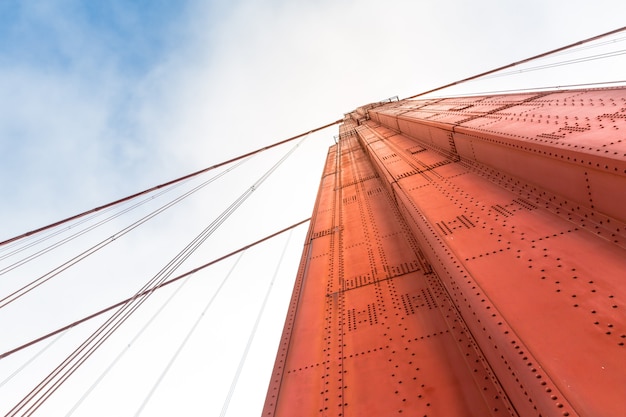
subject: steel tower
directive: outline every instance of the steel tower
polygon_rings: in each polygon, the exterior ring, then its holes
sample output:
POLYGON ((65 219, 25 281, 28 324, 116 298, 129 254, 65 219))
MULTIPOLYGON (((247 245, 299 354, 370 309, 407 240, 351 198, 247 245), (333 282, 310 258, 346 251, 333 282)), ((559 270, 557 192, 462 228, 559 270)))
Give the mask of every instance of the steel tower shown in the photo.
POLYGON ((336 145, 330 148, 262 416, 623 416, 626 407, 626 88, 611 88, 420 100, 393 100, 367 105, 345 115, 336 145))

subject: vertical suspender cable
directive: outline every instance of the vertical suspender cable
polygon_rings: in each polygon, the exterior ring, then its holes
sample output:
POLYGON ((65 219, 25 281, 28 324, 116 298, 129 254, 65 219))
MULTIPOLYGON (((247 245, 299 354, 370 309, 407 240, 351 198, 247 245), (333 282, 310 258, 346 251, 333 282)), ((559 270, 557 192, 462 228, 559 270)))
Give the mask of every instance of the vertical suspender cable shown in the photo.
POLYGON ((118 362, 131 347, 141 336, 145 331, 148 328, 186 284, 189 280, 192 274, 185 277, 185 279, 150 318, 118 355, 100 375, 84 393, 66 415, 66 417, 70 417, 89 395, 99 384, 109 372, 118 362))
POLYGON ((224 417, 228 409, 229 405, 237 384, 251 346, 269 298, 272 289, 290 241, 293 229, 289 234, 270 283, 266 293, 252 330, 249 337, 244 351, 239 362, 237 370, 230 386, 228 394, 224 402, 220 415, 220 417, 224 417))
POLYGON ((56 338, 52 340, 44 347, 33 356, 10 375, 1 382, 0 383, 0 388, 4 386, 7 383, 14 377, 23 370, 29 365, 36 359, 45 352, 71 329, 66 329, 59 333, 56 338))
POLYGON ((18 299, 81 261, 116 240, 173 206, 224 175, 245 161, 243 161, 238 164, 212 177, 164 205, 126 227, 120 231, 112 235, 67 261, 8 295, 0 299, 0 308, 2 308, 18 299))
POLYGON ((76 371, 150 296, 155 289, 172 275, 176 269, 239 207, 302 143, 302 139, 265 173, 247 190, 238 198, 217 218, 209 225, 137 292, 130 303, 124 305, 96 330, 58 366, 9 411, 8 416, 26 415, 30 416, 76 371), (150 292, 143 298, 138 295, 146 291, 150 292))
POLYGON ((240 253, 236 261, 220 284, 216 291, 207 303, 199 316, 172 357, 151 389, 135 414, 135 417, 139 416, 162 381, 177 358, 200 323, 205 314, 220 293, 225 283, 229 279, 245 252, 246 251, 240 253))

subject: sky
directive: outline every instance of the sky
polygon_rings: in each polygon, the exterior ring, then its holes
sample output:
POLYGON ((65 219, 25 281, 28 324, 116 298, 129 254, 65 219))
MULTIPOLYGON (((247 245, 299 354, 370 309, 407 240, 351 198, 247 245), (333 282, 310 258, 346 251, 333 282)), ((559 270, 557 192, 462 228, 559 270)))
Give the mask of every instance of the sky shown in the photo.
MULTIPOLYGON (((402 98, 623 26, 625 7, 621 1, 461 1, 346 0, 126 1, 49 0, 38 2, 9 0, 0 3, 0 239, 5 239, 339 119, 357 106, 397 95, 402 98)), ((42 406, 38 415, 109 416, 154 415, 220 415, 268 289, 272 288, 225 416, 260 415, 306 230, 306 225, 251 250, 192 276, 140 335, 134 338, 178 287, 160 290, 42 406), (207 305, 225 277, 229 278, 207 309, 207 305), (180 347, 181 353, 168 369, 168 364, 180 347)), ((252 158, 181 203, 13 303, 0 309, 0 353, 131 295, 291 149, 293 143, 252 158)), ((176 272, 183 272, 310 216, 326 154, 337 127, 309 136, 276 171, 176 272)), ((70 330, 42 352, 49 340, 0 361, 0 411, 5 413, 102 321, 97 320, 70 330)), ((137 210, 0 277, 2 296, 109 236, 180 193, 217 174, 218 170, 147 202, 137 210)), ((624 61, 602 61, 499 78, 446 91, 445 95, 623 79, 624 61)), ((0 269, 14 262, 0 251, 0 269)), ((617 42, 605 47, 612 51, 626 49, 617 42)))

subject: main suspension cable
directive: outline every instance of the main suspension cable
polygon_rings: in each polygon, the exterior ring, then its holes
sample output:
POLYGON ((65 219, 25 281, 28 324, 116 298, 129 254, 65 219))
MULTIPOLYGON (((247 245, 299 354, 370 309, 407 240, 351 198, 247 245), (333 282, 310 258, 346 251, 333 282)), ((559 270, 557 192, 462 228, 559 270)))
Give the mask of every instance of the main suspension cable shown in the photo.
POLYGON ((178 267, 255 191, 300 145, 300 141, 263 175, 177 255, 138 291, 129 303, 125 304, 94 332, 60 364, 9 411, 7 415, 13 417, 19 415, 32 415, 71 375, 111 336, 148 298, 154 291, 156 287, 168 279, 178 267), (140 298, 139 294, 147 290, 146 296, 140 298))
POLYGON ((295 140, 343 122, 343 118, 337 120, 315 128, 308 131, 274 143, 230 159, 200 170, 152 187, 128 196, 103 205, 72 216, 8 239, 0 242, 0 247, 9 243, 52 228, 95 212, 126 201, 187 179, 240 160, 295 140))
POLYGON ((132 339, 117 356, 83 394, 66 415, 66 417, 70 417, 76 410, 99 384, 110 371, 119 361, 125 354, 143 334, 154 321, 177 295, 189 281, 192 275, 188 275, 169 297, 163 302, 159 308, 142 327, 135 335, 132 339))
MULTIPOLYGON (((135 209, 140 207, 161 196, 172 191, 178 187, 184 184, 184 182, 180 182, 164 189, 158 193, 150 196, 83 229, 77 231, 70 235, 15 262, 5 267, 0 269, 0 276, 34 259, 59 247, 64 244, 77 238, 100 226, 109 222, 135 209)), ((66 228, 51 233, 12 251, 0 257, 0 261, 32 247, 79 225, 116 208, 116 206, 111 206, 104 210, 95 213, 91 216, 88 216, 66 228)), ((245 160, 233 166, 207 181, 203 186, 209 184, 240 165, 245 160)), ((19 241, 13 242, 18 243, 19 241)))
POLYGON ((101 315, 126 304, 139 297, 144 297, 158 289, 162 288, 189 276, 197 272, 227 259, 237 254, 273 238, 283 233, 310 221, 310 217, 256 241, 246 245, 236 250, 170 279, 160 284, 149 290, 145 290, 140 293, 107 307, 64 326, 12 349, 0 354, 0 360, 29 347, 45 340, 69 329, 91 320, 101 315))
POLYGON ((405 100, 413 99, 422 96, 473 80, 498 72, 502 70, 506 69, 552 55, 562 51, 576 47, 620 32, 626 31, 626 26, 598 35, 555 49, 506 65, 459 80, 421 93, 406 97, 405 100))
POLYGON ((97 212, 92 213, 75 222, 57 230, 51 229, 49 233, 42 236, 39 234, 33 234, 26 237, 1 246, 0 247, 0 252, 4 254, 0 256, 0 260, 5 259, 47 240, 92 220, 97 217, 101 216, 113 210, 115 210, 116 206, 112 206, 97 212))
POLYGON ((24 363, 10 375, 3 380, 0 384, 0 388, 7 384, 9 381, 26 368, 34 361, 40 356, 44 353, 50 348, 60 339, 64 336, 69 329, 66 329, 60 332, 56 332, 58 333, 57 337, 52 340, 28 360, 24 363))
POLYGON ((128 226, 87 249, 67 261, 44 274, 32 281, 0 299, 0 308, 5 307, 68 269, 88 257, 92 255, 106 246, 160 214, 211 183, 227 173, 241 164, 246 161, 240 161, 239 163, 212 177, 191 189, 178 197, 141 218, 128 226))
POLYGON ((586 62, 609 58, 626 54, 626 48, 621 50, 599 54, 562 61, 526 68, 512 71, 494 74, 481 78, 484 79, 490 79, 508 76, 528 72, 563 66, 577 64, 582 62, 586 62))

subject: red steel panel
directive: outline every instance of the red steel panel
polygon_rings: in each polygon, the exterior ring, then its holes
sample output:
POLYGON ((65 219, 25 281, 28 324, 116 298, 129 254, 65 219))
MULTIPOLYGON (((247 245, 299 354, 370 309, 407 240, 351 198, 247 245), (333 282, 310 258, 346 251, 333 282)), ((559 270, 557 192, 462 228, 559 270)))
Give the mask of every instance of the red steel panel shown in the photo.
POLYGON ((266 402, 263 416, 399 416, 622 416, 626 406, 626 197, 626 89, 618 88, 395 102, 383 105, 369 105, 347 116, 340 130, 340 142, 330 150, 266 402))
MULTIPOLYGON (((621 147, 626 121, 626 93, 624 88, 582 91, 543 93, 516 102, 509 97, 489 99, 494 108, 484 107, 486 100, 480 99, 484 114, 474 114, 465 121, 453 126, 418 120, 411 121, 417 125, 450 130, 459 155, 448 160, 458 168, 436 167, 425 178, 399 178, 393 192, 412 229, 451 295, 520 414, 532 416, 530 408, 522 412, 525 401, 543 415, 621 416, 626 408, 626 351, 625 278, 626 264, 623 237, 625 215, 626 155, 621 147), (524 351, 521 363, 512 363, 517 351, 524 351), (609 118, 613 128, 607 131, 609 118)), ((367 150, 381 155, 391 149, 407 162, 426 154, 400 153, 394 136, 367 150)), ((417 143, 429 148, 428 152, 449 154, 450 147, 436 145, 429 137, 413 136, 417 143)), ((392 176, 400 174, 405 168, 386 165, 392 176)), ((372 122, 365 128, 378 130, 372 122)))
POLYGON ((263 414, 267 416, 316 416, 411 415, 446 416, 455 415, 478 416, 507 416, 516 415, 504 392, 439 280, 435 278, 381 179, 354 134, 344 134, 338 146, 329 155, 337 164, 336 175, 324 175, 289 314, 263 414))

